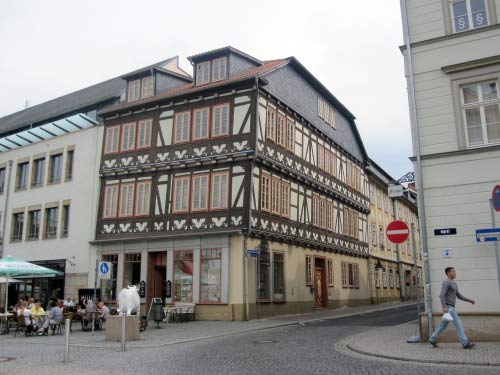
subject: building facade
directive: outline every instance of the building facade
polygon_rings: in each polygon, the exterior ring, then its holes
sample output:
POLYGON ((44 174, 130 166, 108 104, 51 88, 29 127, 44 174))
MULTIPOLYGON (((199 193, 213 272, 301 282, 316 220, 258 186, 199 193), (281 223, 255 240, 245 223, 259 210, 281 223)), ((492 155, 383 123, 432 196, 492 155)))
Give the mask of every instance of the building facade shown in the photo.
MULTIPOLYGON (((375 162, 371 160, 367 169, 370 193, 370 207, 369 222, 370 238, 369 242, 370 256, 368 265, 369 283, 372 303, 382 303, 390 301, 417 299, 417 277, 422 281, 422 260, 420 248, 420 233, 418 221, 418 212, 416 204, 416 195, 414 189, 410 186, 404 189, 403 196, 396 198, 390 198, 388 194, 389 184, 395 184, 395 180, 375 162), (405 243, 395 244, 388 240, 386 230, 388 224, 396 219, 405 222, 410 229, 410 235, 405 243), (415 253, 417 257, 417 271, 415 267, 413 246, 415 246, 415 253)), ((419 295, 423 295, 423 284, 419 282, 419 295)))
MULTIPOLYGON (((499 286, 495 252, 493 243, 476 243, 475 230, 492 227, 490 204, 493 187, 499 183, 500 143, 500 26, 498 22, 500 0, 465 0, 459 1, 437 0, 406 0, 415 84, 416 116, 418 121, 420 149, 422 157, 422 177, 430 274, 429 284, 432 292, 432 308, 434 312, 441 312, 439 296, 445 266, 456 267, 461 294, 477 300, 475 305, 463 303, 458 304, 459 312, 494 313, 500 310, 499 286), (439 229, 453 229, 450 231, 439 231, 439 229)), ((408 80, 409 78, 407 48, 401 47, 405 58, 408 80)), ((500 214, 496 212, 496 223, 500 222, 500 214)))
MULTIPOLYGON (((147 99, 131 100, 100 112, 105 125, 100 168, 101 188, 94 245, 100 258, 114 263, 113 280, 107 288, 115 292, 125 285, 142 283, 145 293, 141 300, 144 311, 148 308, 152 298, 159 297, 170 303, 195 303, 197 319, 244 319, 267 315, 312 311, 317 308, 370 303, 367 281, 369 189, 364 170, 367 157, 351 113, 314 77, 294 57, 263 62, 230 46, 190 57, 194 70, 194 82, 180 86, 147 99), (262 245, 270 250, 267 255, 255 258, 246 254, 262 245)), ((126 79, 130 91, 131 80, 126 79)))
MULTIPOLYGON (((9 304, 14 304, 18 298, 34 297, 45 305, 50 297, 78 297, 78 290, 93 286, 93 271, 95 267, 95 252, 88 242, 94 239, 99 193, 99 168, 101 156, 103 126, 96 112, 111 105, 120 103, 128 96, 122 77, 112 79, 4 117, 0 119, 0 203, 2 236, 2 254, 26 260, 62 272, 62 276, 42 278, 24 278, 22 283, 10 285, 9 304)), ((135 78, 144 70, 156 72, 157 82, 161 82, 161 77, 169 74, 175 76, 185 75, 185 81, 191 81, 190 77, 177 68, 177 58, 172 58, 130 74, 135 78)), ((156 88, 154 82, 148 83, 138 95, 151 96, 156 88)))

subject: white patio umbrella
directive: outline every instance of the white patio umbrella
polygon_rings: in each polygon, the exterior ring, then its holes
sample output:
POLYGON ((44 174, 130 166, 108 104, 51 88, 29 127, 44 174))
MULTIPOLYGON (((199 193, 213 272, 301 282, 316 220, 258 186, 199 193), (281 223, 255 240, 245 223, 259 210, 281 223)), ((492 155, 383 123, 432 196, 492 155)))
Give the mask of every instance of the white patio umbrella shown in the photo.
POLYGON ((6 285, 5 302, 5 311, 7 314, 8 308, 8 292, 9 278, 12 276, 16 277, 17 276, 53 276, 62 274, 61 272, 44 267, 28 262, 14 258, 10 256, 5 257, 0 259, 0 274, 6 277, 7 281, 6 285))

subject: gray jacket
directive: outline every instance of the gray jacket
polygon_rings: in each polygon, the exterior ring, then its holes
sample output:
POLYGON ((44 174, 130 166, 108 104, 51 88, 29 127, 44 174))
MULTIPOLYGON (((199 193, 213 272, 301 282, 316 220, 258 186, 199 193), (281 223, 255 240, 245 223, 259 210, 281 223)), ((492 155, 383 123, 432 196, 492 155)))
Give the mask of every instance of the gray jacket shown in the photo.
POLYGON ((440 295, 440 300, 443 308, 449 306, 455 307, 456 301, 457 298, 464 301, 471 302, 471 300, 459 293, 457 283, 448 279, 447 279, 442 282, 442 287, 440 295))

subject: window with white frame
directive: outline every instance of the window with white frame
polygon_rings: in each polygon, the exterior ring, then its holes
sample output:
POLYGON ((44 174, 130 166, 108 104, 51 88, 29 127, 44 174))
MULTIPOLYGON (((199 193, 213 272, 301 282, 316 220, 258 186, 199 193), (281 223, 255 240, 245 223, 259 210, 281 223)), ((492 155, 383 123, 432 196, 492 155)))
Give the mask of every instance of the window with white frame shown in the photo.
POLYGON ((371 242, 373 246, 377 246, 377 228, 376 223, 371 222, 371 242))
POLYGON ((197 109, 193 111, 193 140, 207 139, 209 135, 209 112, 210 108, 206 107, 208 108, 203 108, 197 109))
POLYGON ((121 185, 120 196, 120 200, 119 217, 129 217, 133 216, 134 197, 135 183, 127 183, 121 185))
POLYGON ((145 98, 153 96, 153 77, 151 76, 149 76, 142 79, 142 89, 141 98, 145 98))
POLYGON ((216 137, 228 135, 229 131, 229 103, 214 106, 212 110, 213 112, 213 120, 212 133, 212 137, 216 137))
POLYGON ((384 230, 383 226, 380 225, 379 228, 379 247, 380 249, 384 249, 385 241, 384 230))
POLYGON ((284 302, 286 298, 285 297, 285 266, 284 253, 278 252, 273 251, 273 301, 278 302, 284 302))
POLYGON ((205 61, 207 62, 202 62, 197 64, 196 75, 196 83, 198 84, 202 84, 210 82, 210 61, 205 61))
POLYGON ((177 113, 175 118, 174 137, 174 143, 184 143, 189 142, 190 128, 190 111, 186 111, 188 112, 177 113))
POLYGON ((142 80, 139 79, 132 81, 129 82, 128 87, 128 101, 134 101, 139 99, 140 97, 141 92, 140 91, 141 81, 142 80))
POLYGON ((117 126, 113 126, 107 127, 106 131, 105 142, 104 154, 116 153, 119 151, 120 129, 120 125, 115 125, 117 126))
POLYGON ((214 59, 212 62, 213 67, 212 70, 212 77, 213 77, 212 81, 217 81, 224 80, 226 77, 226 57, 221 57, 223 58, 214 59))
POLYGON ((136 199, 135 206, 136 204, 135 213, 136 216, 145 216, 149 215, 150 210, 149 206, 150 206, 151 182, 152 181, 146 181, 144 182, 138 182, 136 188, 136 199))
POLYGON ((479 146, 491 144, 495 144, 500 142, 500 103, 498 89, 498 81, 489 81, 465 85, 460 88, 462 104, 462 113, 464 121, 467 143, 469 147, 479 146))
POLYGON ((450 5, 453 28, 454 32, 459 32, 482 27, 489 25, 487 0, 451 0, 450 5))
POLYGON ((129 123, 122 125, 121 151, 127 151, 134 150, 135 146, 135 138, 136 122, 131 122, 133 123, 129 123))
POLYGON ((270 200, 271 192, 270 194, 271 186, 270 188, 271 182, 271 177, 268 175, 263 173, 261 179, 261 210, 264 211, 270 211, 271 203, 270 204, 270 200))
POLYGON ((333 261, 332 259, 328 259, 328 286, 333 287, 334 285, 334 276, 333 261))
POLYGON ((380 270, 376 269, 374 271, 374 276, 375 286, 376 288, 380 288, 380 280, 379 271, 380 270))
POLYGON ((174 180, 174 199, 173 212, 176 213, 184 212, 188 212, 189 207, 188 206, 189 195, 190 185, 190 179, 189 175, 184 177, 176 177, 174 180))
POLYGON ((200 211, 207 210, 208 206, 208 186, 209 174, 204 174, 202 175, 194 175, 192 179, 192 204, 191 211, 200 211))
POLYGON ((221 172, 212 174, 212 194, 211 209, 226 209, 227 207, 228 176, 229 176, 228 172, 221 172))
POLYGON ((389 286, 390 288, 394 288, 393 268, 389 268, 389 286))
POLYGON ((382 280, 384 289, 385 287, 386 289, 388 285, 387 284, 387 275, 386 268, 383 268, 382 275, 382 280))
POLYGON ((106 186, 104 196, 104 204, 103 217, 104 219, 109 218, 115 218, 117 214, 118 194, 119 189, 119 185, 110 185, 106 186))
POLYGON ((151 140, 152 120, 150 119, 146 119, 148 120, 143 120, 139 121, 138 125, 137 144, 137 149, 147 148, 151 147, 151 140))
POLYGON ((268 106, 267 108, 266 117, 266 138, 275 141, 276 129, 276 110, 268 106))
POLYGON ((312 273, 312 256, 308 255, 306 255, 305 260, 305 268, 306 276, 305 274, 306 285, 312 285, 312 278, 313 280, 312 273))

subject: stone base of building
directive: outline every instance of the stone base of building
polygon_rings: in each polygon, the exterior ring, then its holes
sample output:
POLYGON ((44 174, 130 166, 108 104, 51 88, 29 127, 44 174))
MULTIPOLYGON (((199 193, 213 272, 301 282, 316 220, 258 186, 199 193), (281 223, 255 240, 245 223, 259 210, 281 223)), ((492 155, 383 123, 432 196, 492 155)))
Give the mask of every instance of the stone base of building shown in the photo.
MULTIPOLYGON (((463 325, 466 336, 472 341, 479 342, 500 342, 500 313, 478 312, 464 312, 462 313, 458 312, 463 325)), ((451 322, 445 331, 440 335, 439 340, 441 342, 457 342, 458 339, 455 328, 452 322, 451 322)), ((425 313, 421 313, 420 318, 422 329, 421 337, 423 342, 425 342, 429 339, 428 328, 428 318, 425 313)), ((441 312, 433 315, 434 327, 436 329, 441 322, 442 316, 441 312)))

